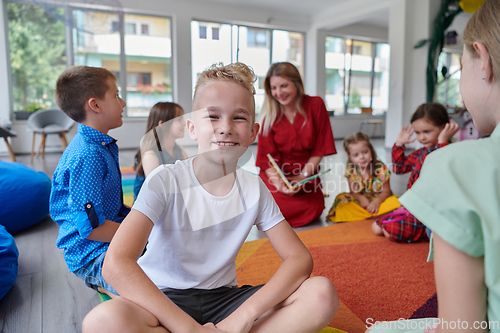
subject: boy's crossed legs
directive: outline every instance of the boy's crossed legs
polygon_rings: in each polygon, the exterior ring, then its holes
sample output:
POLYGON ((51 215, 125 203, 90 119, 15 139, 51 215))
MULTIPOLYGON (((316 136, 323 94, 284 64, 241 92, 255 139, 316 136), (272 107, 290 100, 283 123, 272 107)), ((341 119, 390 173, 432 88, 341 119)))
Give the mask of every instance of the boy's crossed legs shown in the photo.
MULTIPOLYGON (((249 332, 279 332, 316 333, 326 326, 333 318, 339 307, 338 295, 331 281, 323 277, 312 277, 303 282, 298 289, 285 300, 258 318, 249 332)), ((119 297, 100 304, 85 317, 83 324, 83 333, 99 331, 112 332, 170 332, 160 325, 158 319, 145 309, 126 299, 119 297)), ((221 330, 215 330, 213 324, 209 323, 204 325, 201 331, 211 332, 221 332, 221 330)), ((225 325, 222 320, 221 326, 225 325)))

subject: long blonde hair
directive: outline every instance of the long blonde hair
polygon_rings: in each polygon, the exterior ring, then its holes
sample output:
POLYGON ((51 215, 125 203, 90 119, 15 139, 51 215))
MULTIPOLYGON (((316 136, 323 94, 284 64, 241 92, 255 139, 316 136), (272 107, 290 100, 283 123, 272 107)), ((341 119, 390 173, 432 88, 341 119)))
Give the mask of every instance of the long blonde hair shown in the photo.
POLYGON ((489 55, 492 67, 492 79, 500 78, 500 1, 496 0, 486 0, 476 13, 469 19, 463 34, 463 43, 473 57, 477 57, 479 56, 473 46, 474 41, 481 42, 487 50, 489 55))
POLYGON ((302 107, 302 100, 305 95, 303 83, 299 72, 295 66, 288 62, 273 63, 267 73, 264 84, 265 92, 265 97, 264 104, 260 112, 259 121, 262 127, 263 134, 267 135, 275 122, 280 120, 283 116, 283 112, 281 104, 272 96, 270 82, 270 78, 273 76, 279 76, 290 81, 292 81, 297 89, 296 108, 301 115, 306 119, 306 114, 302 107))

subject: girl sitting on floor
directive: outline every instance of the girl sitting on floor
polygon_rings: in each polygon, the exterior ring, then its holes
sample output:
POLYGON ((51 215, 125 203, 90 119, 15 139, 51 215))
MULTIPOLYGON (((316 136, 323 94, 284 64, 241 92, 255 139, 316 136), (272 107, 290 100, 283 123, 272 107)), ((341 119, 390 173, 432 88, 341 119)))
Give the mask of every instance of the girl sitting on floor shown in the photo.
POLYGON ((361 220, 389 212, 400 206, 396 196, 392 194, 389 183, 390 171, 377 157, 376 153, 366 134, 359 132, 344 139, 344 148, 348 155, 347 166, 345 176, 348 181, 350 193, 342 193, 337 196, 331 209, 327 217, 333 222, 343 222, 361 220))
MULTIPOLYGON (((418 178, 425 159, 429 154, 439 148, 446 146, 453 135, 461 128, 456 124, 450 124, 449 120, 449 116, 444 106, 438 103, 426 103, 419 106, 411 118, 411 125, 407 125, 402 128, 393 147, 392 152, 393 171, 397 174, 411 173, 408 183, 407 189, 410 189, 418 178), (405 144, 414 142, 417 139, 424 147, 415 151, 408 156, 405 156, 405 144), (411 139, 414 132, 416 137, 411 139)), ((373 232, 377 235, 383 235, 389 239, 397 242, 410 243, 420 240, 427 240, 426 229, 424 225, 403 207, 398 210, 399 215, 377 220, 372 226, 373 232)))

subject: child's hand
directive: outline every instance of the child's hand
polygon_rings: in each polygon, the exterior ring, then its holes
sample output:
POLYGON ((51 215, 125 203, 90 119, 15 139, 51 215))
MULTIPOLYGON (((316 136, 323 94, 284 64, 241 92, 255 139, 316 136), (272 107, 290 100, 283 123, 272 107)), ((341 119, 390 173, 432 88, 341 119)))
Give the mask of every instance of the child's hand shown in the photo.
MULTIPOLYGON (((301 187, 299 187, 294 190, 289 189, 283 181, 283 186, 280 191, 282 193, 289 196, 293 196, 298 193, 301 189, 301 187)), ((292 184, 293 186, 293 183, 292 184)))
POLYGON ((406 144, 414 142, 416 138, 411 139, 409 138, 413 135, 414 131, 411 125, 404 125, 397 137, 396 142, 396 146, 402 146, 406 144))
POLYGON ((216 328, 224 332, 233 333, 245 333, 249 332, 253 325, 254 321, 254 320, 247 321, 242 318, 237 318, 231 315, 226 318, 217 324, 216 328))
POLYGON ((447 123, 444 127, 442 131, 440 133, 438 137, 438 144, 447 143, 453 137, 455 133, 457 133, 460 129, 459 125, 455 123, 447 123))
POLYGON ((300 186, 298 189, 294 190, 289 189, 282 179, 279 177, 277 177, 271 180, 270 178, 270 182, 273 184, 277 191, 286 195, 291 196, 295 195, 300 189, 300 186))
POLYGON ((199 333, 228 333, 218 328, 212 323, 206 323, 205 325, 201 326, 201 328, 199 331, 199 333))
POLYGON ((380 202, 376 199, 374 199, 374 200, 370 202, 366 208, 366 209, 369 213, 373 215, 377 215, 380 204, 380 202))
POLYGON ((370 201, 364 196, 357 198, 360 206, 365 209, 367 209, 367 208, 370 203, 370 201))

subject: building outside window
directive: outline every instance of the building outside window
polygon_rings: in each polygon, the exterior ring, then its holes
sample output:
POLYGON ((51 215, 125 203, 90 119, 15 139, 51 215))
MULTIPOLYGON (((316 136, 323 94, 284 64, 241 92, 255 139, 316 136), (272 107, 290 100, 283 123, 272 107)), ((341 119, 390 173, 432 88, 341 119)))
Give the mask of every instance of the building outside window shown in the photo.
POLYGON ((242 29, 246 29, 246 33, 247 43, 248 47, 266 47, 267 45, 268 36, 269 30, 265 29, 261 29, 245 27, 241 27, 242 29))
POLYGON ((111 11, 83 9, 69 6, 48 9, 31 4, 7 3, 7 7, 13 111, 18 111, 56 107, 53 95, 55 80, 70 65, 82 65, 107 68, 117 76, 121 95, 127 103, 126 116, 147 116, 151 107, 158 101, 172 101, 171 70, 171 24, 169 18, 145 15, 116 13, 111 11), (72 17, 72 26, 66 23, 66 17, 72 17), (67 56, 68 48, 72 54, 67 56), (124 49, 121 48, 123 38, 124 49))
POLYGON ((135 35, 136 33, 136 25, 135 23, 131 23, 127 22, 125 25, 125 34, 131 35, 135 35))
POLYGON ((207 27, 205 26, 199 26, 199 38, 202 39, 207 39, 207 27))
POLYGON ((212 27, 212 40, 219 40, 219 28, 217 27, 212 27))
POLYGON ((377 43, 327 36, 326 41, 325 67, 326 73, 326 87, 325 102, 328 110, 334 111, 336 115, 353 114, 361 113, 362 108, 371 108, 374 115, 380 115, 386 113, 388 106, 389 74, 389 45, 385 43, 377 43))
POLYGON ((287 61, 293 63, 303 75, 303 53, 304 35, 301 33, 278 30, 257 28, 240 25, 222 24, 221 23, 192 21, 192 75, 193 91, 199 74, 205 69, 214 63, 222 63, 227 64, 238 61, 251 66, 257 77, 255 84, 256 93, 255 97, 257 114, 263 105, 265 93, 264 88, 264 80, 271 63, 282 61, 287 61), (209 27, 212 32, 211 38, 203 39, 196 33, 202 25, 209 27), (214 27, 218 32, 218 39, 214 38, 214 27))

